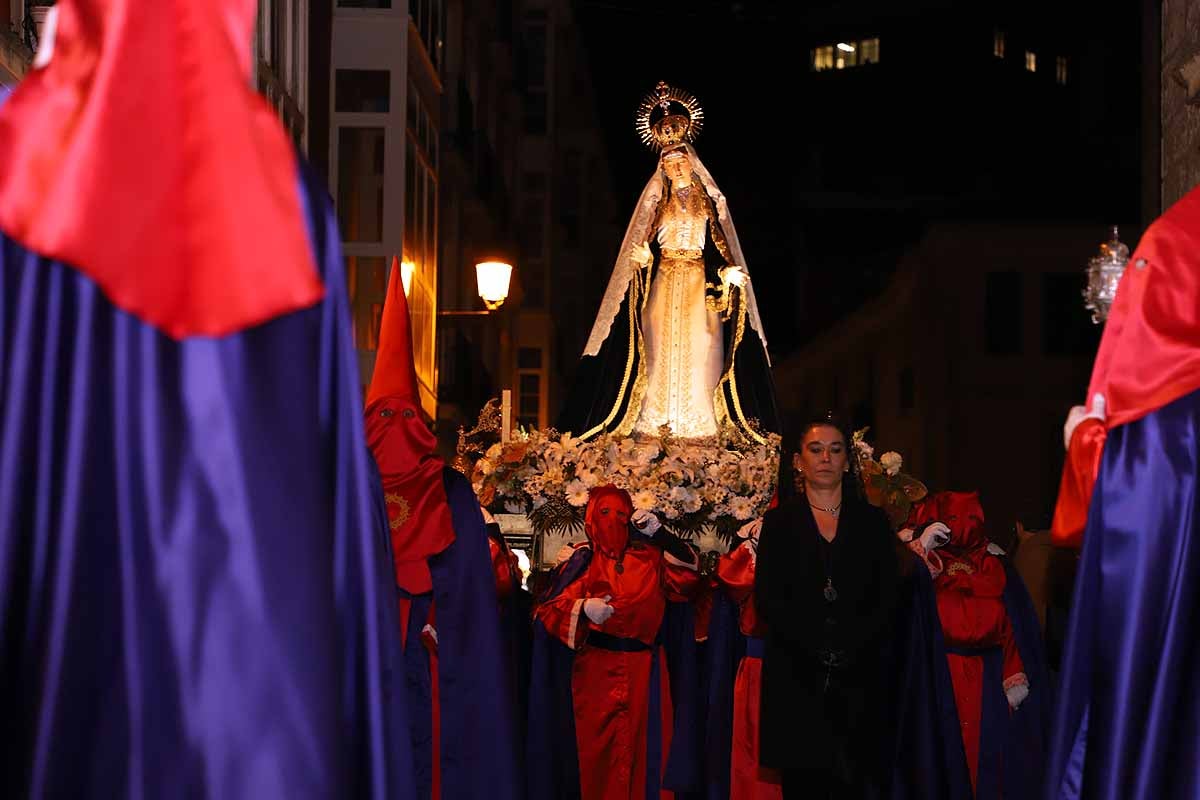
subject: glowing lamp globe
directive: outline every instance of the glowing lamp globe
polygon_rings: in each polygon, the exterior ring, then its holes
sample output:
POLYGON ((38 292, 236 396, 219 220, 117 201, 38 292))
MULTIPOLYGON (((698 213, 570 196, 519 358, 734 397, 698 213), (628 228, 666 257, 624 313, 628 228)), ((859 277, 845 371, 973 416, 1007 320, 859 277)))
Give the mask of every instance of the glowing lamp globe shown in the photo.
POLYGON ((489 261, 476 264, 478 292, 488 310, 493 311, 499 308, 505 301, 508 294, 513 266, 507 263, 496 261, 489 261))

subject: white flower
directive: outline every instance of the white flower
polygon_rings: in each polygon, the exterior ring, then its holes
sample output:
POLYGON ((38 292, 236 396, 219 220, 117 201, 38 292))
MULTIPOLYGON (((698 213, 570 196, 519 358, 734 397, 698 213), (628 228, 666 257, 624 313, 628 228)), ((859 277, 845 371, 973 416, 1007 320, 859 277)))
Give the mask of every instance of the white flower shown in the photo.
POLYGON ((573 506, 577 507, 581 507, 587 504, 589 496, 589 491, 587 486, 580 480, 574 480, 565 485, 565 491, 567 502, 573 506))
POLYGON ((730 511, 735 518, 739 520, 750 520, 755 514, 755 505, 750 498, 737 496, 729 499, 728 506, 730 511))
POLYGON ((864 440, 859 440, 855 442, 855 446, 858 452, 859 458, 869 459, 873 457, 874 451, 873 447, 864 440))
POLYGON ((673 486, 670 490, 667 496, 668 500, 673 503, 684 503, 691 500, 693 492, 685 486, 673 486))
POLYGON ((895 476, 899 471, 903 463, 902 458, 899 454, 893 451, 890 451, 883 454, 880 458, 880 463, 889 476, 895 476))
POLYGON ((657 497, 654 492, 647 489, 641 489, 633 494, 632 499, 632 503, 635 510, 653 510, 657 504, 657 497))
POLYGON ((576 479, 582 482, 589 489, 596 486, 599 482, 601 477, 598 473, 583 465, 576 466, 575 475, 576 479))
POLYGON ((476 463, 476 467, 482 475, 486 476, 492 474, 495 470, 495 465, 489 458, 482 458, 476 463))

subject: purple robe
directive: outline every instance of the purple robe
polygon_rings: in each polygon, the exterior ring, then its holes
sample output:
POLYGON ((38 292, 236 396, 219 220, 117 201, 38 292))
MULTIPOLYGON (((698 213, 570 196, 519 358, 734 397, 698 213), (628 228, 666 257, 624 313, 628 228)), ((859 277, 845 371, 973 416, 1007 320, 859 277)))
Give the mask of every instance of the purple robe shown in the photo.
POLYGON ((1200 392, 1192 392, 1137 420, 1109 430, 1089 508, 1061 676, 1062 686, 1050 751, 1045 797, 1051 800, 1179 800, 1200 797, 1200 672, 1196 669, 1200 643, 1200 562, 1192 548, 1200 520, 1197 481, 1200 452, 1200 392))
POLYGON ((359 383, 338 233, 325 188, 305 172, 298 182, 326 295, 317 305, 228 336, 174 340, 110 303, 96 284, 70 266, 38 257, 0 231, 0 714, 7 744, 0 751, 0 796, 281 798, 412 797, 395 594, 378 480, 364 443, 359 383))

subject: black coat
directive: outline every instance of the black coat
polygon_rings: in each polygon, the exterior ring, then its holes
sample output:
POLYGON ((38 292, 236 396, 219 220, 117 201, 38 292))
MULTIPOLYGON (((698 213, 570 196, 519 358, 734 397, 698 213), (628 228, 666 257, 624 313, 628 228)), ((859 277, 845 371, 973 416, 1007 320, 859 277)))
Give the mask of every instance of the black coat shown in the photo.
POLYGON ((888 740, 890 696, 888 689, 898 575, 893 536, 883 511, 846 496, 833 543, 826 547, 804 494, 767 513, 764 519, 756 563, 756 607, 768 626, 761 698, 761 764, 776 769, 831 769, 847 777, 882 777, 888 740), (823 592, 830 576, 838 597, 828 603, 823 592), (836 666, 828 667, 830 653, 836 655, 836 666))

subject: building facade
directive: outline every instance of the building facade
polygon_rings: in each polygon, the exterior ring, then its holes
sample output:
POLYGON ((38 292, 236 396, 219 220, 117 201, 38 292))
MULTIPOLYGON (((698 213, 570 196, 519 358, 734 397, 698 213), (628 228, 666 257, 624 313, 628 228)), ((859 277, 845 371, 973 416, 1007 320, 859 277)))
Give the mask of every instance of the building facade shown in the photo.
POLYGON ((417 0, 411 3, 387 0, 336 0, 332 17, 330 134, 328 141, 330 183, 337 208, 354 321, 354 336, 364 388, 372 376, 389 270, 393 262, 401 266, 412 318, 414 355, 422 409, 432 420, 436 415, 437 380, 435 354, 437 283, 437 191, 439 110, 442 88, 439 70, 444 12, 439 0, 417 0))
POLYGON ((512 390, 513 418, 520 425, 544 428, 552 423, 583 346, 574 321, 594 315, 620 239, 586 56, 571 5, 563 0, 528 0, 511 3, 456 2, 449 6, 447 36, 441 247, 442 307, 439 422, 445 448, 451 448, 458 425, 471 425, 484 402, 506 389, 512 390), (499 255, 515 264, 509 299, 497 313, 468 315, 455 312, 480 310, 474 268, 477 261, 499 255))

